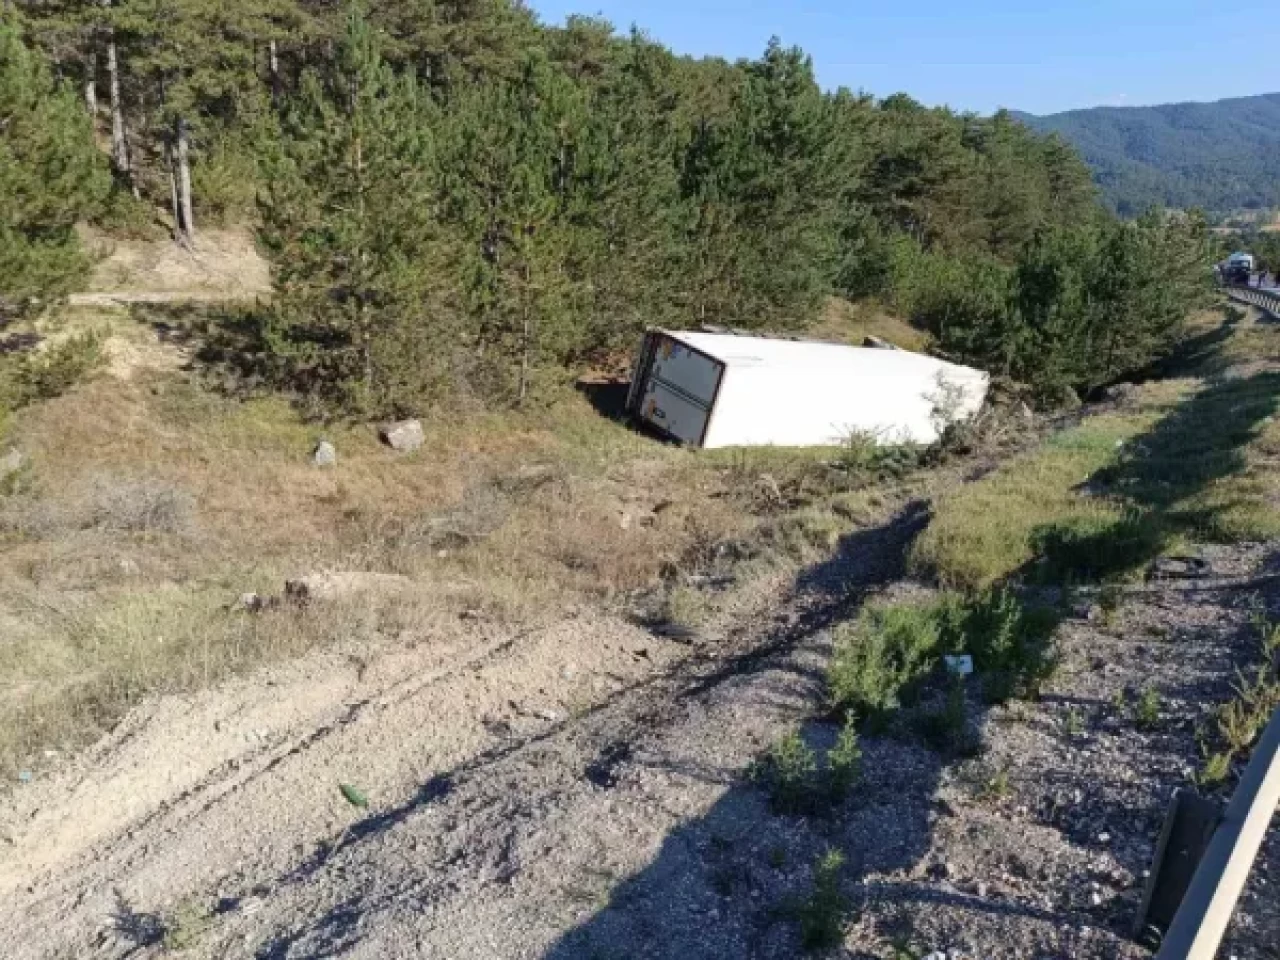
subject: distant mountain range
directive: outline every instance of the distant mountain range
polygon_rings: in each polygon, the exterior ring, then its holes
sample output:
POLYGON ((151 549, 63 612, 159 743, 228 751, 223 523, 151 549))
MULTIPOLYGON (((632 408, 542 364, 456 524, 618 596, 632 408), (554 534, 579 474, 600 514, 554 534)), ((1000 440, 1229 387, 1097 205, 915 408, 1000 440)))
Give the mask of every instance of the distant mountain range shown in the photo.
POLYGON ((1208 103, 1183 103, 1146 107, 1096 107, 1043 116, 1015 113, 1017 117, 1037 130, 1058 132, 1076 147, 1090 165, 1108 203, 1121 215, 1133 216, 1152 204, 1182 208, 1199 207, 1218 215, 1240 210, 1280 206, 1280 92, 1208 103))

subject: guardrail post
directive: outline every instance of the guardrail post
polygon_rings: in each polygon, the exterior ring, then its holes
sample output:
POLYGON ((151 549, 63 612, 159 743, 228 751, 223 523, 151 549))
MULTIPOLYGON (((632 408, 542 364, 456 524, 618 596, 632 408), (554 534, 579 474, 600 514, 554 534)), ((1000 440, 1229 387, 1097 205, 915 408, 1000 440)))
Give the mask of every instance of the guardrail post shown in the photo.
POLYGON ((1254 750, 1253 755, 1238 784, 1221 822, 1202 858, 1155 960, 1213 960, 1223 937, 1280 800, 1280 709, 1276 710, 1254 750))

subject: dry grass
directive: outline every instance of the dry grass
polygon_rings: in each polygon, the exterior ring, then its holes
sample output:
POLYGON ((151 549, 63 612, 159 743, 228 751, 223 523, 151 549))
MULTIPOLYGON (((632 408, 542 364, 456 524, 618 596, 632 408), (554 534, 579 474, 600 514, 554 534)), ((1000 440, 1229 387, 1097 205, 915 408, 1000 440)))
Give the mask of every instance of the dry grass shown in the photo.
POLYGON ((871 301, 856 303, 833 297, 827 303, 817 323, 806 331, 806 336, 847 343, 857 346, 862 344, 866 336, 875 336, 904 349, 922 352, 927 350, 931 341, 930 335, 871 301))
MULTIPOLYGON (((498 621, 543 621, 584 603, 611 605, 623 612, 663 605, 691 627, 714 615, 719 596, 695 589, 698 574, 737 565, 740 580, 757 570, 804 563, 830 551, 841 532, 877 514, 877 474, 851 472, 841 450, 765 451, 742 455, 708 455, 655 442, 600 415, 581 395, 567 394, 550 409, 520 414, 466 413, 425 418, 426 444, 407 457, 383 447, 371 426, 312 424, 280 396, 234 397, 209 386, 202 372, 179 369, 196 345, 158 345, 150 329, 128 329, 124 314, 114 313, 110 340, 136 345, 145 359, 18 412, 8 431, 31 464, 0 502, 0 668, 5 694, 0 710, 0 769, 9 774, 47 748, 70 750, 94 738, 151 691, 197 688, 253 667, 334 643, 376 644, 410 636, 471 610, 498 621), (284 607, 250 617, 231 608, 243 591, 278 593, 285 577, 321 569, 386 571, 409 575, 414 585, 407 598, 314 611, 284 607), (322 436, 337 446, 338 466, 318 469, 309 454, 322 436)), ((71 321, 102 323, 103 312, 79 310, 71 321)))

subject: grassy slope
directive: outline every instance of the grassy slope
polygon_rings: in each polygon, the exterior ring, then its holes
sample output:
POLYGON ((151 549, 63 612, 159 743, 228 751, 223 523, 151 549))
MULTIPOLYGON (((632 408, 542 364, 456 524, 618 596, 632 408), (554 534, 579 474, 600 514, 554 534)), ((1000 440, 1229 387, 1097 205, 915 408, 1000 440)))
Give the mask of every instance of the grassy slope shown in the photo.
MULTIPOLYGON (((432 630, 466 612, 509 624, 549 619, 588 602, 626 611, 645 604, 684 622, 700 621, 714 600, 679 585, 684 572, 711 568, 728 556, 749 556, 749 568, 799 564, 830 550, 840 533, 877 509, 879 494, 830 465, 834 450, 697 453, 653 441, 598 413, 583 395, 569 391, 549 410, 503 415, 461 410, 427 417, 424 449, 404 458, 383 447, 370 426, 308 423, 284 398, 250 393, 206 350, 217 309, 69 310, 68 324, 108 331, 109 369, 63 397, 23 409, 13 420, 11 437, 31 462, 0 497, 0 770, 9 774, 48 747, 69 750, 96 737, 141 698, 154 691, 200 688, 236 672, 333 644, 367 647, 432 630), (414 583, 407 596, 316 611, 275 610, 253 617, 229 609, 243 591, 279 592, 284 578, 323 568, 405 573, 414 583), (340 460, 334 470, 313 467, 309 454, 321 436, 335 442, 340 460)), ((228 327, 218 348, 235 352, 228 327)))
POLYGON ((1280 448, 1280 365, 1280 332, 1272 325, 1226 325, 1203 329, 1184 349, 1188 377, 1145 384, 1123 409, 1096 416, 938 503, 935 519, 915 547, 913 563, 951 585, 977 587, 1020 573, 1031 579, 1080 580, 1125 575, 1184 540, 1249 540, 1280 536, 1280 475, 1275 467, 1280 448))

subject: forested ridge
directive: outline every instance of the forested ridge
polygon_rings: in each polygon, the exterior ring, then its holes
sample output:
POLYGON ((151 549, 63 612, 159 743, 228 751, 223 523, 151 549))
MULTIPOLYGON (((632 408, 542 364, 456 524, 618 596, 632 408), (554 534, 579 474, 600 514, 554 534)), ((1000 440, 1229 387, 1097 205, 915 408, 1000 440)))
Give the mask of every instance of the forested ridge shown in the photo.
POLYGON ((1105 200, 1122 215, 1132 216, 1153 205, 1183 208, 1199 207, 1217 213, 1280 206, 1280 92, 1206 103, 1179 103, 1145 107, 1098 107, 1042 116, 1018 114, 1030 127, 1044 133, 1057 133, 1073 144, 1092 168, 1105 200))
POLYGON ((276 296, 256 319, 268 373, 321 409, 369 416, 418 410, 465 395, 496 404, 527 403, 585 364, 629 350, 644 326, 717 323, 752 329, 802 329, 830 295, 880 298, 931 331, 940 351, 1030 384, 1044 400, 1092 388, 1148 361, 1171 343, 1208 277, 1205 226, 1196 215, 1118 221, 1100 206, 1087 167, 1065 140, 1033 132, 1007 112, 984 118, 924 107, 907 97, 821 91, 804 51, 772 41, 757 59, 735 63, 678 57, 645 34, 584 17, 552 29, 511 0, 385 0, 358 5, 303 0, 20 0, 2 24, 5 45, 38 51, 0 63, 0 111, 29 110, 32 124, 4 126, 0 180, 26 172, 0 256, 62 265, 12 271, 0 292, 10 314, 26 311, 69 285, 84 266, 71 225, 87 217, 116 232, 147 231, 162 209, 178 241, 198 246, 202 224, 251 223, 272 263, 276 296), (51 173, 82 165, 95 123, 101 164, 73 183, 51 173), (15 130, 47 130, 37 151, 15 130), (62 184, 59 203, 45 202, 45 184, 62 184))

